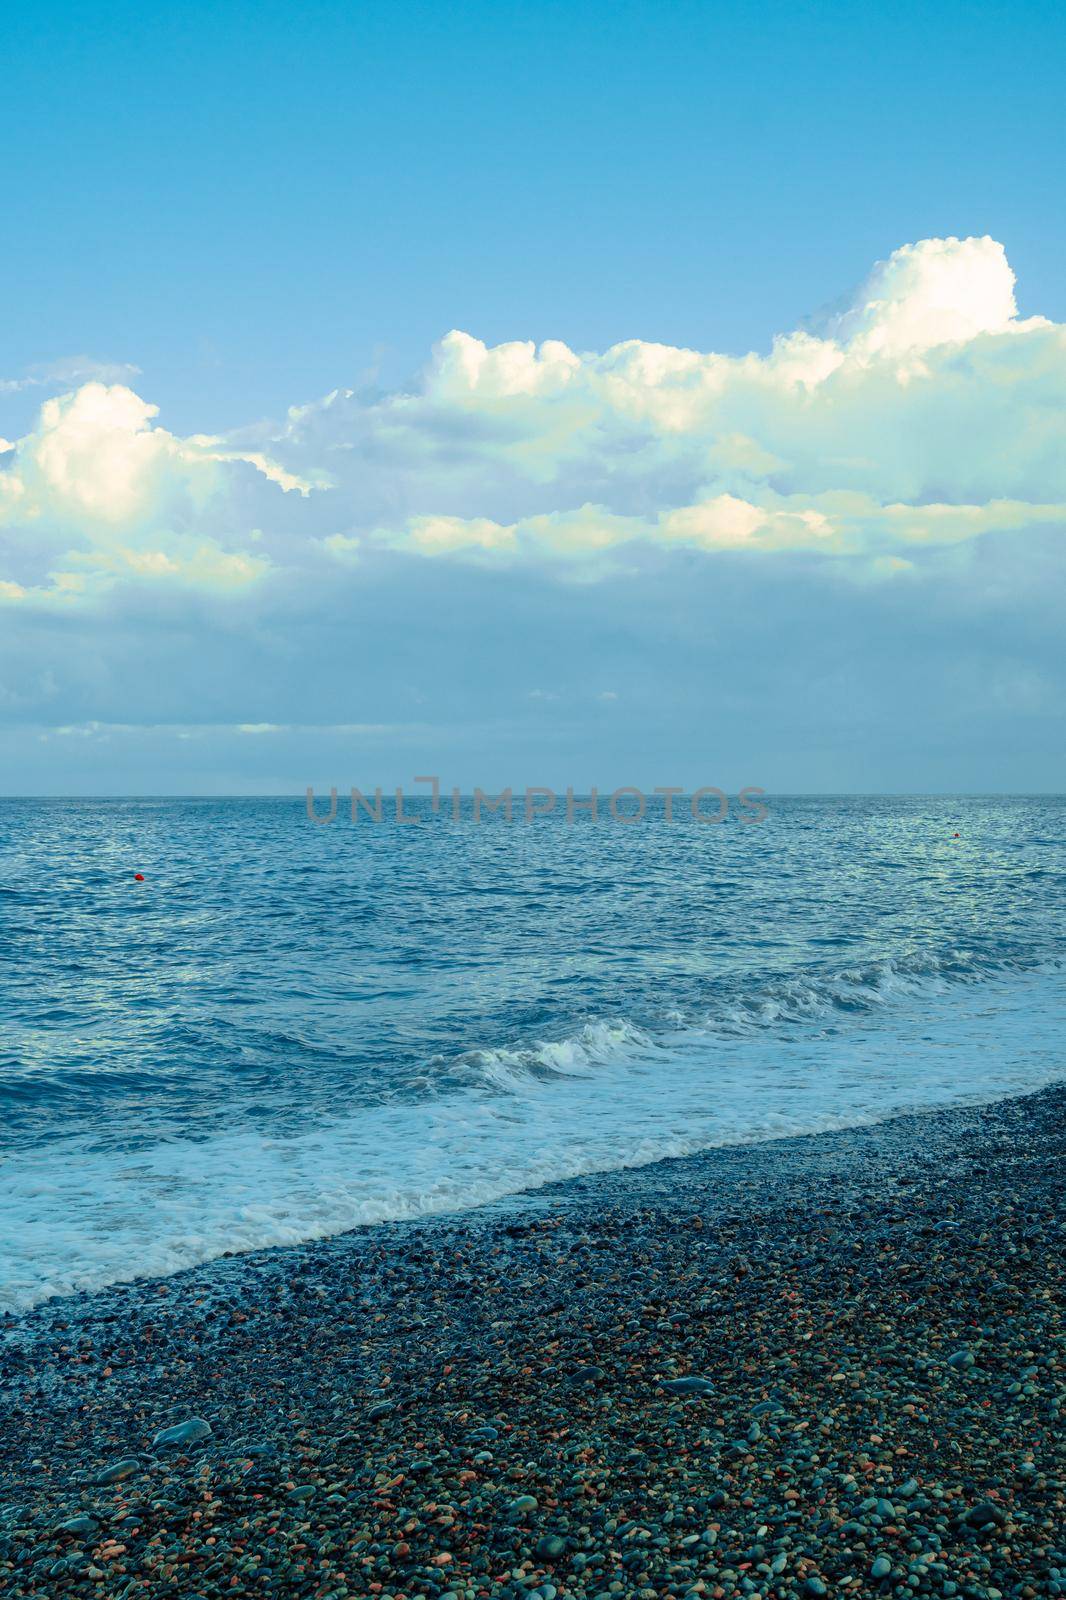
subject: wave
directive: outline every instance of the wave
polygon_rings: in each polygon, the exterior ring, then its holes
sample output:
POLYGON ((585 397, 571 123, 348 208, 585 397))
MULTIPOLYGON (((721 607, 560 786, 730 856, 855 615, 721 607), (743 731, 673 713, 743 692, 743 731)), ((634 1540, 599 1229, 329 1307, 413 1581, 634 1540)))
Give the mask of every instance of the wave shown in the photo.
POLYGON ((625 1018, 588 1020, 575 1032, 559 1039, 470 1051, 449 1063, 438 1063, 451 1082, 478 1082, 502 1092, 520 1092, 524 1080, 592 1074, 635 1052, 667 1052, 681 1038, 689 1044, 696 1035, 733 1039, 756 1036, 762 1031, 842 1022, 880 1012, 903 1000, 941 997, 955 986, 1018 975, 1055 975, 1063 970, 1060 961, 1047 958, 995 957, 968 950, 954 950, 944 953, 918 952, 851 965, 838 970, 808 971, 786 976, 752 977, 713 1009, 670 1010, 657 1022, 641 1023, 625 1018))
MULTIPOLYGON (((983 981, 1062 972, 1062 962, 1049 956, 1002 954, 965 949, 919 950, 839 967, 810 967, 791 973, 751 972, 721 985, 706 1003, 637 1016, 590 1017, 551 1036, 424 1057, 361 1059, 346 1039, 344 1050, 297 1032, 214 1024, 170 1027, 158 1051, 143 1048, 139 1062, 93 1050, 83 1058, 43 1067, 37 1052, 0 1052, 0 1101, 10 1142, 22 1129, 51 1140, 71 1116, 102 1117, 106 1102, 116 1107, 115 1118, 134 1109, 146 1113, 141 1130, 151 1140, 162 1119, 181 1114, 191 1125, 216 1112, 237 1117, 259 1107, 259 1123, 303 1121, 312 1108, 325 1116, 339 1103, 370 1108, 401 1102, 435 1102, 470 1089, 501 1096, 520 1096, 529 1084, 600 1075, 627 1061, 665 1059, 676 1049, 761 1037, 787 1039, 804 1029, 818 1036, 828 1029, 856 1025, 903 1002, 930 1000, 983 981)), ((110 1136, 134 1148, 141 1136, 114 1121, 110 1136)))
POLYGON ((659 1043, 650 1032, 621 1018, 616 1021, 597 1020, 588 1022, 575 1034, 557 1041, 545 1041, 526 1046, 476 1050, 459 1059, 470 1069, 468 1078, 504 1092, 520 1092, 524 1078, 531 1077, 540 1079, 561 1078, 585 1075, 609 1064, 635 1049, 655 1050, 659 1043))
POLYGON ((70 1138, 11 1159, 3 1171, 7 1225, 0 1233, 0 1303, 21 1309, 51 1296, 182 1270, 221 1255, 319 1239, 363 1225, 468 1208, 583 1174, 638 1166, 715 1147, 865 1125, 905 1112, 974 1104, 1037 1089, 1062 1077, 1063 1014, 1060 970, 1001 971, 983 983, 970 982, 974 965, 955 958, 948 962, 895 961, 775 986, 735 1014, 716 1013, 713 1028, 692 1019, 655 1029, 629 1022, 591 1021, 564 1040, 467 1054, 467 1084, 427 1100, 394 1100, 268 1135, 251 1128, 232 1112, 133 1150, 105 1150, 91 1140, 70 1138), (847 1014, 850 1026, 768 1028, 765 1017, 830 1019, 847 1014), (918 1005, 888 1003, 904 991, 922 996, 918 1005))

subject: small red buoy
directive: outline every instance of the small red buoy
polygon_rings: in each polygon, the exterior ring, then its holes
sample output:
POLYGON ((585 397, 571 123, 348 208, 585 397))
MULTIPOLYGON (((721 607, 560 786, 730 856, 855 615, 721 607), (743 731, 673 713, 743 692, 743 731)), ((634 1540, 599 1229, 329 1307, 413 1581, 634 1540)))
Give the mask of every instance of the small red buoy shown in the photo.
POLYGON ((958 838, 961 836, 959 832, 955 832, 953 835, 954 838, 958 838))
POLYGON ((141 882, 145 881, 144 875, 138 872, 134 874, 135 881, 141 882))

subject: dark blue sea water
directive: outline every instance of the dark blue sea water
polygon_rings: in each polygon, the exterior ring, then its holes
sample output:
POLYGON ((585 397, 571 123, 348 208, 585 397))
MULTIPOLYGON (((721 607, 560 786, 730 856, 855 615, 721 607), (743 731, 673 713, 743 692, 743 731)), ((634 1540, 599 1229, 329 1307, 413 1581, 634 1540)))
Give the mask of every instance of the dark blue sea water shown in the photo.
POLYGON ((420 826, 308 823, 303 800, 0 801, 0 1304, 23 1306, 49 1294, 177 1269, 228 1251, 327 1235, 364 1222, 457 1208, 573 1174, 640 1163, 706 1146, 860 1124, 906 1109, 974 1102, 1034 1088, 1062 1075, 1066 938, 1066 801, 1059 798, 773 799, 765 823, 705 826, 653 812, 637 826, 562 820, 455 822, 424 807, 420 826))

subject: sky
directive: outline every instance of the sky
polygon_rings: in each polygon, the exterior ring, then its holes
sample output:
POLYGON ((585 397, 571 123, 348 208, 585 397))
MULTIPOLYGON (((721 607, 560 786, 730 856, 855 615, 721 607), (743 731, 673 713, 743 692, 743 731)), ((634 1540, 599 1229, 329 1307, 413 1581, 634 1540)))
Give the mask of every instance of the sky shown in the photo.
POLYGON ((1065 789, 1066 283, 1061 189, 1066 12, 1047 4, 406 4, 24 7, 6 20, 0 98, 6 164, 0 283, 0 793, 300 793, 305 786, 393 785, 430 770, 459 785, 761 785, 772 791, 1040 791, 1065 789))

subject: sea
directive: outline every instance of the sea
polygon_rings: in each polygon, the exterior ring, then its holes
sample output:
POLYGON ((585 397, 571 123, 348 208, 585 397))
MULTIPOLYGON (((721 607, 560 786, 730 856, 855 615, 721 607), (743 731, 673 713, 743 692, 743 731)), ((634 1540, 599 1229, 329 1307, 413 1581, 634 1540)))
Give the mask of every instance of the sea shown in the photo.
POLYGON ((351 821, 343 798, 334 823, 311 823, 304 799, 21 799, 0 801, 0 1309, 17 1312, 47 1298, 178 1271, 221 1255, 335 1235, 358 1225, 467 1209, 559 1180, 729 1145, 869 1124, 905 1112, 973 1105, 1034 1090, 1062 1077, 1066 1042, 1066 800, 1062 797, 768 797, 762 822, 733 805, 719 825, 693 821, 687 802, 654 802, 635 824, 558 812, 531 820, 407 801, 418 823, 351 821))

